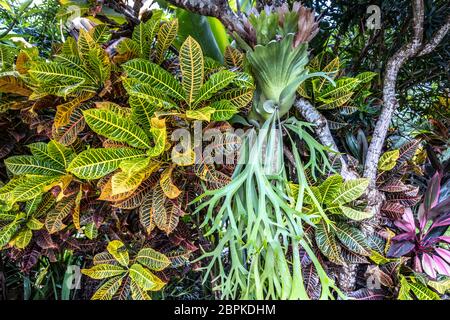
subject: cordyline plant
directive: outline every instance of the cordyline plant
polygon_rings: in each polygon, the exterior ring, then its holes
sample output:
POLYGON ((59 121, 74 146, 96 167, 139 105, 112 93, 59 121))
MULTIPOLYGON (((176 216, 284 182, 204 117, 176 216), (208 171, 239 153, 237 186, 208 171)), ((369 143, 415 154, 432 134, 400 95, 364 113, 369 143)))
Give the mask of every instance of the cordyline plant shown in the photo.
POLYGON ((398 234, 392 239, 392 243, 388 252, 389 257, 411 256, 413 260, 413 267, 416 272, 424 272, 434 280, 439 275, 450 276, 450 252, 447 247, 450 242, 450 237, 445 235, 447 230, 450 225, 450 199, 439 202, 440 190, 441 174, 437 171, 430 181, 422 203, 420 205, 415 218, 413 212, 410 208, 407 208, 401 219, 394 222, 395 224, 403 233, 398 234))

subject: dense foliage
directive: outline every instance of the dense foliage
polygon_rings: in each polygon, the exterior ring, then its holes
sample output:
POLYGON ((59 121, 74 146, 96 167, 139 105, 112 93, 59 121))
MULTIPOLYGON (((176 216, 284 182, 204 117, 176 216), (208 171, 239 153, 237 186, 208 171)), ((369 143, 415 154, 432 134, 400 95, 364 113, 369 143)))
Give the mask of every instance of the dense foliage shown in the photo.
MULTIPOLYGON (((0 127, 5 136, 0 137, 0 269, 0 298, 11 299, 232 299, 442 299, 450 289, 449 118, 448 83, 440 73, 422 84, 400 75, 400 106, 378 162, 374 185, 363 174, 368 148, 380 110, 384 60, 368 49, 360 49, 366 37, 339 0, 333 8, 323 1, 298 2, 278 1, 263 8, 262 1, 229 1, 242 20, 242 29, 228 35, 218 20, 197 15, 159 0, 159 7, 140 11, 139 3, 133 8, 121 1, 44 1, 40 8, 31 2, 0 1, 0 127), (336 148, 323 142, 324 127, 335 138, 336 148), (321 115, 313 123, 298 101, 321 115), (376 211, 369 196, 375 187, 381 200, 376 211), (344 278, 353 267, 355 282, 351 291, 344 278), (75 5, 82 16, 73 21, 68 8, 75 5), (309 6, 326 17, 319 23, 309 6), (415 101, 423 98, 430 105, 424 108, 415 101), (418 125, 416 130, 405 124, 408 120, 418 125), (186 26, 190 20, 202 31, 186 26)), ((368 44, 395 45, 397 21, 388 20, 383 36, 370 34, 368 44)), ((416 68, 419 75, 442 54, 406 65, 405 74, 416 68)), ((389 17, 406 5, 402 2, 388 10, 389 17)), ((446 9, 437 5, 435 15, 443 15, 446 9)))

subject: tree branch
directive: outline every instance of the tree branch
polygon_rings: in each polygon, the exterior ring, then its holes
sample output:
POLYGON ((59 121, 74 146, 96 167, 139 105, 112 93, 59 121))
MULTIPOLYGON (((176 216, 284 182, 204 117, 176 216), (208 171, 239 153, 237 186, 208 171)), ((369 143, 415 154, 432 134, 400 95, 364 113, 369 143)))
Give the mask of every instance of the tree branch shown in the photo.
POLYGON ((375 188, 376 177, 377 173, 377 165, 391 120, 393 114, 398 104, 396 97, 396 85, 398 73, 400 69, 407 60, 416 55, 422 45, 423 32, 424 10, 423 0, 413 0, 413 36, 412 40, 397 51, 388 61, 384 77, 383 92, 383 100, 384 106, 377 122, 367 154, 366 161, 364 168, 364 177, 370 178, 370 188, 375 188))
POLYGON ((417 56, 422 56, 427 54, 433 51, 439 44, 444 38, 446 36, 450 29, 450 15, 449 15, 444 25, 442 25, 429 41, 425 44, 417 56))
POLYGON ((301 114, 307 121, 315 125, 314 129, 316 134, 320 141, 323 145, 328 147, 334 152, 330 152, 329 155, 331 159, 337 159, 341 164, 341 174, 345 180, 354 179, 357 177, 356 173, 350 170, 347 163, 340 153, 329 128, 326 118, 315 109, 310 102, 304 99, 298 99, 294 104, 294 106, 301 114))

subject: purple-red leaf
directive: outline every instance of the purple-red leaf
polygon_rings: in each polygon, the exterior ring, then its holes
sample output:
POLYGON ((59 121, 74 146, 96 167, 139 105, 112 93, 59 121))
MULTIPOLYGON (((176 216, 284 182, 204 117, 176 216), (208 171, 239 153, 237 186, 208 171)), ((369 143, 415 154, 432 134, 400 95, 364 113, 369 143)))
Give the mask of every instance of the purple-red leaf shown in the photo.
POLYGON ((440 274, 448 276, 450 276, 450 267, 443 259, 436 255, 433 255, 432 258, 434 262, 434 266, 436 271, 440 274))
POLYGON ((424 272, 434 279, 436 278, 436 273, 434 267, 434 262, 432 258, 428 254, 424 253, 423 252, 422 261, 422 265, 424 272))
POLYGON ((424 204, 425 214, 427 214, 429 210, 436 206, 439 200, 440 189, 441 175, 437 172, 436 172, 428 184, 428 186, 424 199, 424 204))
POLYGON ((394 258, 403 256, 409 253, 414 249, 415 245, 413 242, 407 241, 400 241, 398 242, 393 242, 391 245, 387 254, 388 257, 394 257, 394 258))
POLYGON ((435 248, 436 253, 441 257, 448 263, 450 263, 450 251, 442 248, 435 248))

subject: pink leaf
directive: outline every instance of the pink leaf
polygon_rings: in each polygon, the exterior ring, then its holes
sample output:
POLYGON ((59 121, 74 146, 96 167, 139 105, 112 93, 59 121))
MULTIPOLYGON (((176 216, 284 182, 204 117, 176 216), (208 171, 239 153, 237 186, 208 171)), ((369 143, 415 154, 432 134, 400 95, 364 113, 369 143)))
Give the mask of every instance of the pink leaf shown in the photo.
POLYGON ((435 255, 431 257, 432 258, 434 262, 434 266, 436 271, 440 274, 450 276, 450 266, 442 259, 439 256, 435 255))
POLYGON ((434 262, 430 256, 428 254, 424 253, 422 257, 422 265, 424 272, 434 279, 436 278, 436 273, 434 267, 434 262))
POLYGON ((450 263, 450 251, 447 250, 442 248, 435 248, 435 250, 439 255, 441 257, 448 263, 450 263))

